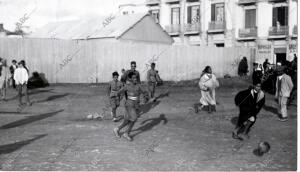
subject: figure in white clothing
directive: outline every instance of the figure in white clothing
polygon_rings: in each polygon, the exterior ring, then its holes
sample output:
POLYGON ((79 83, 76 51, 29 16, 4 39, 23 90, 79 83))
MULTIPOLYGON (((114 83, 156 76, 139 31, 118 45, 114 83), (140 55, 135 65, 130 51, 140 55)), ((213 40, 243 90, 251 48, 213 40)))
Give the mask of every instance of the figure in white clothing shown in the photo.
MULTIPOLYGON (((200 78, 199 85, 201 92, 200 105, 200 109, 208 108, 207 109, 210 114, 212 111, 216 111, 216 107, 215 90, 218 86, 219 88, 219 83, 214 74, 212 74, 212 70, 210 66, 206 66, 200 78)), ((195 104, 195 110, 196 114, 198 112, 199 104, 195 104)))
POLYGON ((7 64, 5 59, 0 59, 0 88, 1 100, 6 100, 6 91, 8 83, 8 78, 9 80, 8 72, 9 74, 7 64))
POLYGON ((24 67, 24 62, 22 61, 18 63, 18 67, 15 71, 14 75, 14 79, 16 83, 18 91, 19 99, 19 106, 22 106, 22 92, 24 92, 27 102, 26 104, 30 106, 31 105, 28 94, 27 87, 28 77, 28 73, 26 69, 24 67))

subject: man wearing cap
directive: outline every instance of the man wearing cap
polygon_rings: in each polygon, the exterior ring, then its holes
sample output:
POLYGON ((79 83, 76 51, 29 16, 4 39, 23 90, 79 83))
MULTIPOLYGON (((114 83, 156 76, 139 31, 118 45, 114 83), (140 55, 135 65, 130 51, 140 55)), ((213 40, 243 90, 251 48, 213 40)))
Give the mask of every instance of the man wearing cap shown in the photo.
POLYGON ((284 66, 279 66, 277 67, 278 73, 277 71, 278 75, 276 82, 276 90, 275 97, 278 101, 278 106, 279 104, 278 111, 280 115, 279 118, 280 121, 287 121, 287 101, 294 86, 292 80, 290 76, 286 74, 286 71, 284 66))

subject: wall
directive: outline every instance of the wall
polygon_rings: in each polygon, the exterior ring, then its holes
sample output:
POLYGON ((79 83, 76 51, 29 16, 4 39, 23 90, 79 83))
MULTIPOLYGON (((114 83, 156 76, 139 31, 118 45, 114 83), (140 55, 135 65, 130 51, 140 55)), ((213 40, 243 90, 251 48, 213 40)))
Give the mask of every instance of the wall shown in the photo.
MULTIPOLYGON (((129 69, 130 65, 130 61, 135 60, 137 63, 137 69, 140 73, 143 81, 146 76, 146 64, 150 63, 152 58, 157 64, 157 68, 163 80, 185 80, 198 78, 206 65, 211 65, 214 73, 219 77, 223 77, 226 73, 232 76, 237 75, 237 69, 238 63, 243 55, 248 58, 249 66, 254 60, 255 51, 247 48, 226 48, 183 46, 185 45, 172 46, 163 44, 129 43, 122 43, 104 42, 99 40, 79 41, 40 39, 24 39, 0 38, 0 56, 8 60, 9 64, 13 58, 18 61, 22 59, 26 61, 31 72, 36 71, 43 72, 50 83, 81 83, 106 82, 111 79, 111 73, 115 71, 120 72, 122 68, 129 69)), ((250 65, 249 69, 253 68, 250 65)))

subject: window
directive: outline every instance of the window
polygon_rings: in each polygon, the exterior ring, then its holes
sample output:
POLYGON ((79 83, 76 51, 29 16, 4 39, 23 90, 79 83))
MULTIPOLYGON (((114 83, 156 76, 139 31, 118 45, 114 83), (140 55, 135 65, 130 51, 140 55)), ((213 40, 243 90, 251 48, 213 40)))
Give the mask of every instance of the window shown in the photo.
POLYGON ((284 6, 282 7, 274 7, 273 10, 273 18, 272 25, 275 26, 288 26, 288 7, 284 6))
POLYGON ((224 47, 224 43, 216 43, 216 45, 215 43, 216 47, 224 47))
POLYGON ((188 15, 188 19, 187 17, 188 20, 187 23, 191 24, 195 23, 199 23, 200 21, 200 6, 198 5, 196 6, 188 6, 187 11, 188 15))
POLYGON ((245 10, 245 28, 255 28, 256 26, 256 9, 249 9, 245 10))
POLYGON ((154 18, 157 23, 159 22, 159 16, 160 18, 159 11, 160 10, 153 10, 149 11, 150 13, 154 18))
POLYGON ((180 8, 178 7, 174 8, 171 8, 171 24, 173 25, 180 24, 180 8))
POLYGON ((211 21, 225 21, 225 14, 224 7, 224 3, 218 3, 216 4, 212 4, 211 7, 211 21))

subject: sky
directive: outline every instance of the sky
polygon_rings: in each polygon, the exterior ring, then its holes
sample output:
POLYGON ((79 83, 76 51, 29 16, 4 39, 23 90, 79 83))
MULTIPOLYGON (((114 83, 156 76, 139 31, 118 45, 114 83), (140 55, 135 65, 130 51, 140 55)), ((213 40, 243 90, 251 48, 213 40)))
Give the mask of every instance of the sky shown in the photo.
POLYGON ((24 26, 29 30, 33 31, 37 28, 41 27, 46 24, 51 22, 82 19, 90 17, 101 16, 109 16, 110 14, 114 14, 118 12, 118 8, 120 4, 135 3, 142 3, 146 0, 0 0, 0 23, 4 23, 4 28, 11 31, 15 30, 17 22, 22 23, 22 26, 24 26), (24 20, 21 18, 28 18, 24 20))

